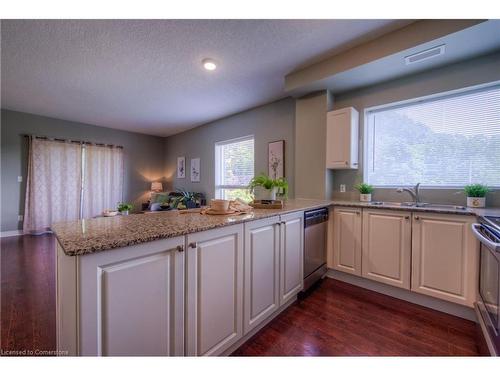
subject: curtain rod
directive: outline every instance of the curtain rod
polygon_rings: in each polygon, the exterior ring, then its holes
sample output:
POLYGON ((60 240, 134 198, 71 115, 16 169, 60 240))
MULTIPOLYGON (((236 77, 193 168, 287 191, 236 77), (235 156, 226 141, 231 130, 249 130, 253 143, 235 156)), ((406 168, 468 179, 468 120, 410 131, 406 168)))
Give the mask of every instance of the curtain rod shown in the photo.
POLYGON ((43 136, 30 134, 24 134, 24 137, 31 138, 31 137, 39 139, 50 140, 52 140, 62 142, 67 142, 85 145, 92 145, 105 147, 118 148, 122 148, 123 150, 123 146, 119 145, 108 144, 102 143, 93 142, 77 140, 54 137, 43 136))

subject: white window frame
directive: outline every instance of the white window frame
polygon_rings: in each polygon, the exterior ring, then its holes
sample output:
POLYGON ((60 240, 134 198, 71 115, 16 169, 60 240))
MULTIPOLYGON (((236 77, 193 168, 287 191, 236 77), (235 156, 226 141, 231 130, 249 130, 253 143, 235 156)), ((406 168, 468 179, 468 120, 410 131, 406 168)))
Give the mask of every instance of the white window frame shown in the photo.
MULTIPOLYGON (((427 102, 440 99, 444 97, 449 97, 458 96, 465 93, 469 93, 484 91, 496 86, 500 86, 500 81, 495 81, 487 83, 438 93, 411 99, 374 106, 364 109, 363 114, 363 145, 362 149, 363 155, 363 181, 368 183, 368 130, 369 126, 373 126, 369 119, 369 114, 371 113, 390 108, 397 108, 420 102, 427 102)), ((421 184, 421 188, 439 189, 448 190, 452 189, 454 190, 463 188, 465 185, 429 185, 421 184)), ((383 188, 392 189, 400 187, 413 187, 413 185, 376 185, 372 185, 377 188, 383 188)), ((500 186, 488 186, 491 188, 500 188, 500 186)), ((373 116, 371 120, 373 122, 373 116)))
POLYGON ((253 148, 254 159, 253 174, 255 177, 255 138, 253 134, 248 136, 239 137, 222 141, 215 142, 214 147, 214 152, 215 186, 214 196, 217 200, 222 198, 221 191, 225 189, 246 189, 248 186, 236 185, 227 185, 219 184, 221 180, 220 172, 222 169, 222 157, 220 154, 220 150, 218 150, 218 146, 223 146, 227 144, 235 143, 250 140, 254 140, 254 150, 253 148))

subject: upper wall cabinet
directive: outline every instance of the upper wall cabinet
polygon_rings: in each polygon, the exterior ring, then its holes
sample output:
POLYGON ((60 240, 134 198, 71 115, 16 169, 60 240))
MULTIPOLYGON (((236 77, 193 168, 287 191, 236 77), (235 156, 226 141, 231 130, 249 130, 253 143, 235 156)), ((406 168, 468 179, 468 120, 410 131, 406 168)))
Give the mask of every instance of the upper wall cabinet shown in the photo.
POLYGON ((349 107, 333 111, 327 112, 326 150, 326 167, 330 169, 358 169, 358 143, 359 121, 359 113, 353 107, 349 107))

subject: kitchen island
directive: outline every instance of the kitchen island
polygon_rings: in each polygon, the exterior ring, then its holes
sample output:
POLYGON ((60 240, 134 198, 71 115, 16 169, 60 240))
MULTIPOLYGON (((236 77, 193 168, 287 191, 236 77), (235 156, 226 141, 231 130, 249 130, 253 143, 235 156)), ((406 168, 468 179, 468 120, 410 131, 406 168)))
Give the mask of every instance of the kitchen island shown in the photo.
MULTIPOLYGON (((328 275, 385 293, 387 289, 378 289, 378 285, 388 284, 397 289, 409 291, 404 297, 418 304, 423 298, 412 299, 417 294, 470 307, 474 304, 477 284, 477 241, 473 238, 470 227, 478 215, 497 213, 498 209, 478 209, 447 207, 408 207, 395 204, 375 205, 361 202, 295 199, 286 201, 283 209, 256 209, 249 213, 233 216, 215 216, 169 211, 151 215, 135 215, 93 219, 52 225, 56 236, 57 264, 57 350, 74 355, 228 355, 292 303, 303 287, 303 270, 304 210, 330 206, 330 221, 328 231, 328 275), (387 241, 399 237, 401 241, 387 241), (367 286, 367 279, 375 282, 367 286)), ((434 299, 427 305, 436 309, 434 299)))
POLYGON ((328 206, 331 202, 320 200, 296 199, 286 201, 283 209, 256 209, 249 213, 232 216, 213 216, 196 213, 165 212, 154 215, 136 215, 102 218, 55 224, 52 228, 56 236, 57 330, 57 349, 70 355, 220 355, 229 354, 293 302, 303 286, 303 210, 328 206))

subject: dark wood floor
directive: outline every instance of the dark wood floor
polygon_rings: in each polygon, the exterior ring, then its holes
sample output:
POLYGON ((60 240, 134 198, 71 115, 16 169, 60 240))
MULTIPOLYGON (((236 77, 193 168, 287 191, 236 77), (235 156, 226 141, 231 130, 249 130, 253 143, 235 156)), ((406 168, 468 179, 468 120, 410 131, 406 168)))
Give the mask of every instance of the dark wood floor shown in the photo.
POLYGON ((241 356, 337 356, 364 355, 387 356, 475 356, 479 354, 476 323, 466 320, 335 280, 326 279, 306 297, 293 305, 266 326, 232 355, 241 356))
MULTIPOLYGON (((451 355, 478 355, 478 346, 475 323, 334 280, 326 279, 306 297, 293 305, 271 322, 233 354, 238 356, 361 355, 397 356, 410 355, 420 356, 451 355)), ((55 281, 53 237, 49 235, 1 238, 1 347, 2 351, 29 350, 55 351, 55 281)))
POLYGON ((46 351, 55 350, 55 257, 54 240, 52 235, 43 235, 39 236, 22 236, 1 238, 1 348, 3 352, 8 351, 20 351, 21 355, 30 350, 35 354, 43 354, 38 351, 46 351))

